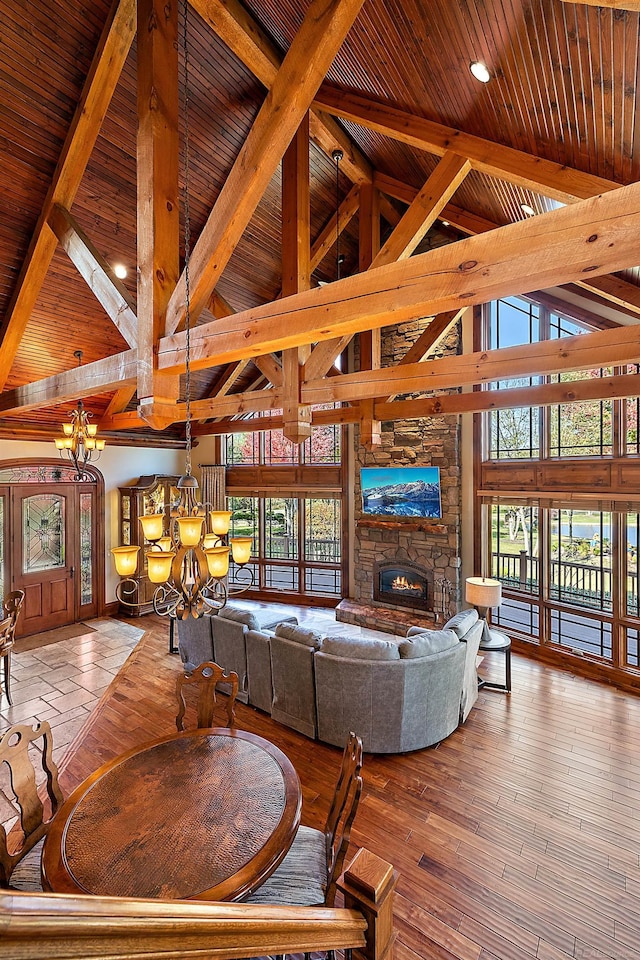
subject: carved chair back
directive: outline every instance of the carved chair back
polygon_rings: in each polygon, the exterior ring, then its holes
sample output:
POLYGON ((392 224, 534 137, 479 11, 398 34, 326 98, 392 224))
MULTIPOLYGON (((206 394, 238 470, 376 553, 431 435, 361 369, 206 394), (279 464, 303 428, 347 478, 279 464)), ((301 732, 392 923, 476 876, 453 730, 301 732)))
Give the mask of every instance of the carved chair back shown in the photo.
POLYGON ((5 827, 0 823, 0 888, 8 887, 12 871, 16 865, 35 845, 44 836, 53 817, 64 799, 58 782, 58 769, 52 758, 52 736, 49 722, 43 721, 32 727, 18 724, 8 729, 0 739, 0 767, 9 769, 10 791, 0 787, 0 792, 8 805, 15 810, 18 820, 9 832, 11 850, 5 827), (46 788, 50 809, 45 821, 45 809, 39 795, 35 767, 31 757, 39 752, 42 771, 46 778, 46 788))
POLYGON ((346 744, 334 795, 325 826, 325 834, 327 846, 327 889, 326 904, 332 906, 335 895, 335 884, 342 870, 349 843, 351 829, 357 810, 362 790, 363 781, 361 774, 363 759, 362 739, 351 732, 346 744))
POLYGON ((184 719, 186 710, 185 687, 194 684, 198 684, 197 713, 197 728, 207 728, 213 726, 213 715, 215 706, 217 702, 216 693, 219 684, 225 684, 231 688, 227 700, 228 727, 232 727, 235 722, 235 702, 238 690, 238 675, 234 672, 225 673, 222 667, 212 661, 201 663, 190 675, 182 674, 177 678, 176 693, 178 704, 178 712, 176 718, 176 725, 179 732, 185 730, 184 719))
POLYGON ((0 657, 7 655, 10 651, 14 644, 14 621, 10 616, 0 621, 0 657))
POLYGON ((4 599, 2 605, 5 619, 0 624, 0 656, 9 651, 15 642, 15 632, 18 616, 24 602, 25 594, 23 590, 17 590, 9 593, 4 599))

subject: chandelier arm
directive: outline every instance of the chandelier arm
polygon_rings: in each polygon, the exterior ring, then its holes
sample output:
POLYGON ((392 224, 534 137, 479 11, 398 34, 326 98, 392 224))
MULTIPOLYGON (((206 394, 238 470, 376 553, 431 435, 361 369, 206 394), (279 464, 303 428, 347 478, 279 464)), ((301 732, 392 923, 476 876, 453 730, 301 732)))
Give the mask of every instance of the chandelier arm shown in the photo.
POLYGON ((255 583, 255 570, 253 564, 245 564, 241 566, 237 566, 234 577, 234 583, 227 588, 227 595, 230 597, 237 596, 254 587, 255 583))

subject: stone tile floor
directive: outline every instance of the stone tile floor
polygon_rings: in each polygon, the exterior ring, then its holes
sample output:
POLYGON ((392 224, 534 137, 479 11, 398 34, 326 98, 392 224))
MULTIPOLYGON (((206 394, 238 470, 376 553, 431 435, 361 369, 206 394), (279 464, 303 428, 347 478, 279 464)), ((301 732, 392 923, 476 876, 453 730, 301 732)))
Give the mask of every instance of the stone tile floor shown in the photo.
POLYGON ((11 667, 11 690, 13 705, 9 705, 3 688, 0 698, 0 735, 13 724, 20 723, 32 724, 47 719, 52 727, 54 744, 54 761, 60 762, 69 745, 88 718, 98 701, 144 633, 143 629, 132 624, 107 618, 87 621, 87 634, 45 645, 33 650, 13 653, 11 667))

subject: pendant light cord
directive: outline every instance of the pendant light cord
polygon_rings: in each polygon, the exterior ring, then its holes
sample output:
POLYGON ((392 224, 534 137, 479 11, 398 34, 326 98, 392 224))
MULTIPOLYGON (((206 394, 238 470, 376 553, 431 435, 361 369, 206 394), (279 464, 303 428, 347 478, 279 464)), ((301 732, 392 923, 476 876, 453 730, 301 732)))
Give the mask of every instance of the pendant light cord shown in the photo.
POLYGON ((184 173, 183 192, 184 214, 184 264, 185 286, 185 384, 186 418, 185 428, 186 450, 186 475, 191 476, 191 448, 192 444, 191 427, 191 378, 190 355, 190 250, 191 241, 189 193, 190 179, 189 105, 189 89, 188 85, 189 63, 189 53, 187 39, 187 26, 189 2, 185 0, 183 12, 183 86, 184 118, 184 173))
POLYGON ((339 181, 339 165, 344 155, 341 150, 337 149, 332 152, 332 157, 335 163, 335 172, 336 170, 335 185, 336 215, 336 279, 340 280, 340 268, 341 264, 340 249, 340 240, 339 217, 340 204, 339 181))

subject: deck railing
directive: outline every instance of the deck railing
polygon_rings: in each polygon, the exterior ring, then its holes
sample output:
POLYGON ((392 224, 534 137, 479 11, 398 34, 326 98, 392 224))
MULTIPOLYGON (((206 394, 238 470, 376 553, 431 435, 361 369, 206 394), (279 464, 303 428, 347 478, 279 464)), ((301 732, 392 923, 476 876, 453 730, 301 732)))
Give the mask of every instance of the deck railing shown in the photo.
POLYGON ((391 960, 393 940, 393 895, 397 878, 392 866, 363 848, 358 852, 337 883, 346 903, 344 908, 267 907, 244 904, 217 903, 20 893, 11 891, 0 891, 0 960, 59 960, 105 958, 112 960, 184 960, 198 956, 213 960, 224 960, 332 950, 352 950, 355 960, 391 960))
MULTIPOLYGON (((550 579, 549 590, 552 598, 582 603, 586 606, 609 610, 612 600, 612 572, 607 569, 576 561, 552 559, 550 563, 550 579)), ((539 582, 539 559, 522 551, 518 554, 511 554, 492 552, 492 572, 506 586, 536 593, 539 582)), ((638 570, 628 570, 627 577, 628 613, 638 613, 638 570)))

